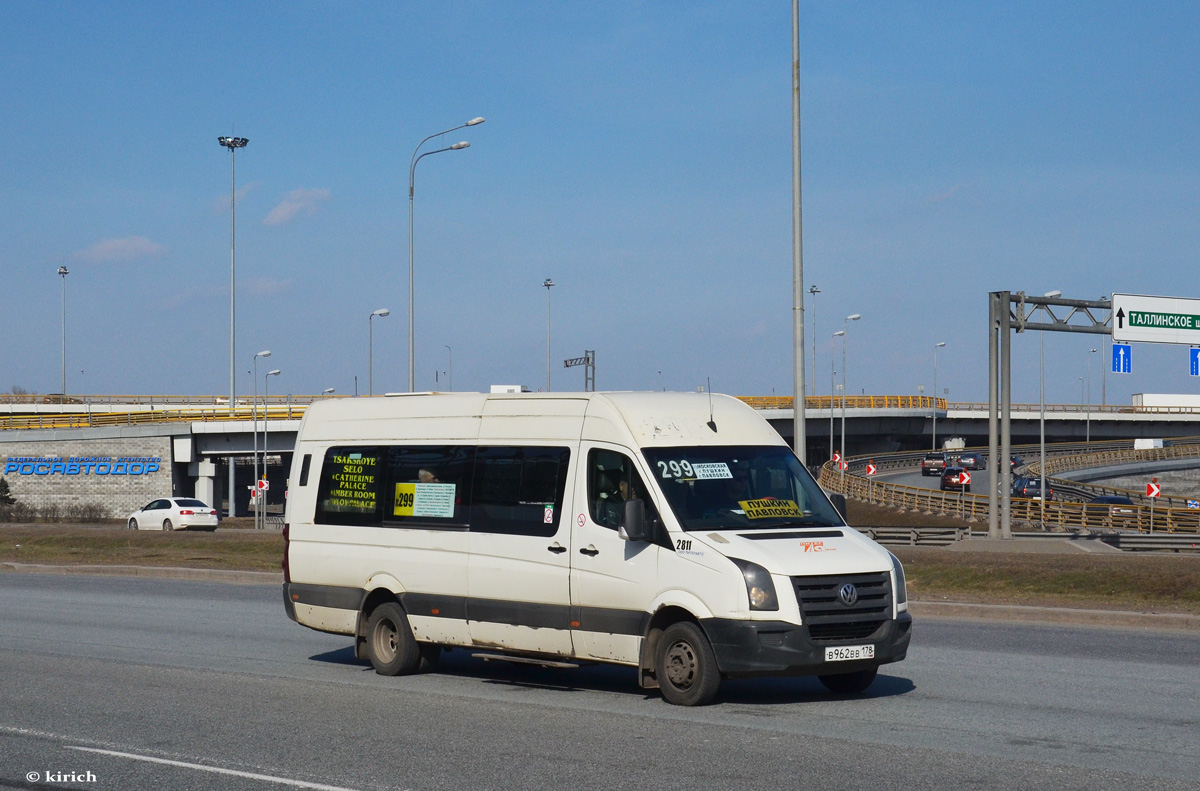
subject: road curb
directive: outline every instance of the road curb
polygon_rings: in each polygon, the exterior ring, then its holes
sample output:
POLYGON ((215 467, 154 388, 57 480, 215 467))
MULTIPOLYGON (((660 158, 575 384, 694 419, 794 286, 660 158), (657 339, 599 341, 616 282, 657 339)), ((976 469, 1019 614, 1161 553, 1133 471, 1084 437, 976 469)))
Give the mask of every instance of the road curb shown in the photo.
POLYGON ((125 565, 53 565, 0 562, 0 572, 55 574, 79 574, 109 576, 126 576, 228 582, 247 584, 281 584, 283 579, 282 573, 227 570, 223 569, 202 569, 179 567, 160 567, 125 565))
POLYGON ((1016 621, 1028 623, 1065 624, 1106 627, 1122 627, 1193 632, 1200 631, 1200 616, 1181 613, 1170 613, 1110 610, 955 602, 909 601, 909 610, 915 616, 999 621, 1016 621))

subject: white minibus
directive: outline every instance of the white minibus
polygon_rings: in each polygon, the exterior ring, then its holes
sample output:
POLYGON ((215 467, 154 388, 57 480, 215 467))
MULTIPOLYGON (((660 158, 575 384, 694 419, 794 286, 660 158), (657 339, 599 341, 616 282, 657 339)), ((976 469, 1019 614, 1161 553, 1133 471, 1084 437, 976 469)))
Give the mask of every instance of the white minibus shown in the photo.
POLYGON ((642 688, 657 688, 671 704, 700 705, 712 701, 724 676, 814 675, 834 693, 860 693, 873 682, 879 666, 905 658, 911 631, 903 569, 894 555, 849 526, 778 433, 753 409, 734 398, 713 393, 422 394, 320 401, 309 407, 299 430, 289 481, 285 526, 284 597, 288 617, 315 630, 352 636, 356 655, 387 676, 430 669, 445 649, 462 648, 491 657, 554 666, 600 661, 635 667, 642 688))

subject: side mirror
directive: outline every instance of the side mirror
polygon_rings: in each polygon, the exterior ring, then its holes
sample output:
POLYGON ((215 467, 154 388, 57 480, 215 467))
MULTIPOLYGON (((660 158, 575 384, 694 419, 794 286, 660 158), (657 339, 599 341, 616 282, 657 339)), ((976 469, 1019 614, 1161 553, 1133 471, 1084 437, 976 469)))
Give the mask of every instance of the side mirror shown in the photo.
POLYGON ((630 541, 649 541, 648 528, 645 516, 645 506, 644 501, 635 498, 624 502, 624 517, 622 526, 618 530, 619 535, 622 539, 630 541))
POLYGON ((847 517, 847 504, 845 496, 839 493, 833 493, 828 496, 831 502, 843 520, 848 522, 847 517))

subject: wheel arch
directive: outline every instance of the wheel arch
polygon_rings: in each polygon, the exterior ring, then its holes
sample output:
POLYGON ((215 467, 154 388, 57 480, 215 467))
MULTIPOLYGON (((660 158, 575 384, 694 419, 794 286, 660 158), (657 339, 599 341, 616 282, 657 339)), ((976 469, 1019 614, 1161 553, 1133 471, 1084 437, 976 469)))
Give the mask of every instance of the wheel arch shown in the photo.
POLYGON ((380 574, 370 578, 364 588, 364 594, 356 616, 354 651, 356 658, 366 659, 365 645, 367 637, 366 630, 367 622, 375 608, 384 603, 393 602, 397 604, 403 609, 402 598, 403 590, 398 581, 390 575, 380 574))
POLYGON ((644 689, 658 689, 656 658, 659 641, 664 631, 672 624, 683 621, 694 623, 704 632, 699 618, 690 610, 682 606, 673 604, 660 607, 650 618, 642 643, 639 659, 639 686, 644 689))

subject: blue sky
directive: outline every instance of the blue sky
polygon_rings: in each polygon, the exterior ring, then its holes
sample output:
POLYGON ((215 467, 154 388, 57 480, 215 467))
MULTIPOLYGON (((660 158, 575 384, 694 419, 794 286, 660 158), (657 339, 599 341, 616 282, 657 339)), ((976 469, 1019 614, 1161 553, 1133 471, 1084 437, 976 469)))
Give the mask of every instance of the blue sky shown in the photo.
MULTIPOLYGON (((68 391, 88 393, 227 393, 230 157, 215 138, 233 133, 251 140, 237 158, 237 358, 240 392, 249 392, 253 352, 272 349, 273 394, 366 391, 369 313, 387 307, 374 332, 375 392, 405 389, 407 378, 407 170, 420 138, 480 115, 488 121, 445 138, 471 147, 424 158, 417 170, 415 223, 417 387, 443 387, 452 354, 454 389, 484 389, 495 383, 546 384, 546 277, 558 283, 551 293, 553 390, 583 389, 583 369, 563 370, 561 360, 595 349, 600 389, 692 389, 710 379, 714 390, 749 395, 791 394, 791 11, 789 2, 429 3, 66 3, 13 1, 0 4, 0 179, 0 389, 60 390, 61 265, 67 265, 68 391)), ((829 392, 831 335, 850 312, 848 391, 906 395, 931 382, 934 344, 941 341, 937 379, 955 401, 985 399, 987 291, 1005 289, 1092 299, 1115 291, 1199 298, 1194 260, 1200 245, 1200 8, 1193 3, 991 3, 802 2, 802 42, 805 286, 818 285, 816 390, 829 392)), ((1195 392, 1184 348, 1138 346, 1133 376, 1107 376, 1108 402, 1127 403, 1133 392, 1195 392)), ((1106 338, 1057 334, 1047 337, 1047 400, 1077 402, 1090 348, 1106 359, 1106 338)), ((1037 400, 1036 334, 1014 340, 1015 401, 1037 400)), ((1100 360, 1091 368, 1093 401, 1100 402, 1100 360)), ((806 343, 811 357, 813 312, 809 303, 806 343)))

